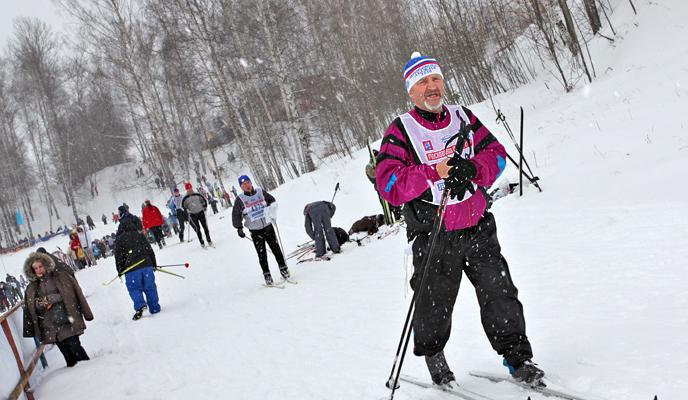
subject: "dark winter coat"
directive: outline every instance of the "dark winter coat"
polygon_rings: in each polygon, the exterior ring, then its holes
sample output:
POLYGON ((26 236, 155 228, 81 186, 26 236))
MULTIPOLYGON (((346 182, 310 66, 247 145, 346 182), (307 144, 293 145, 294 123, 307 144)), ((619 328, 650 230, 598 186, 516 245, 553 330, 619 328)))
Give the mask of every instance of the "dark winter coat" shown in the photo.
POLYGON ((133 219, 121 219, 117 237, 115 241, 115 261, 118 275, 121 275, 127 268, 136 263, 143 260, 140 264, 128 271, 129 272, 145 267, 157 267, 155 254, 147 239, 141 232, 133 219))
POLYGON ((25 308, 23 324, 23 337, 37 337, 41 343, 55 343, 70 337, 83 334, 86 327, 85 321, 91 321, 94 317, 86 299, 77 281, 70 275, 56 270, 54 262, 49 255, 40 253, 31 253, 24 263, 24 273, 30 281, 25 293, 25 308), (36 261, 41 261, 47 271, 41 279, 35 275, 31 265, 36 261), (45 298, 52 305, 48 308, 36 303, 38 298, 45 298))
POLYGON ((346 231, 342 228, 338 227, 333 227, 333 229, 337 238, 337 240, 340 245, 340 246, 349 241, 349 236, 346 231))
POLYGON ((148 205, 143 209, 142 216, 142 220, 144 229, 149 229, 153 227, 162 226, 164 222, 164 219, 160 211, 156 206, 152 205, 148 205))
POLYGON ((127 211, 120 216, 119 223, 117 234, 118 236, 123 230, 123 226, 134 226, 136 230, 141 231, 143 230, 143 225, 141 220, 137 216, 132 214, 127 211))
POLYGON ((384 215, 378 215, 366 216, 356 221, 351 227, 349 231, 349 235, 360 232, 365 232, 370 235, 377 233, 380 226, 384 224, 384 215))

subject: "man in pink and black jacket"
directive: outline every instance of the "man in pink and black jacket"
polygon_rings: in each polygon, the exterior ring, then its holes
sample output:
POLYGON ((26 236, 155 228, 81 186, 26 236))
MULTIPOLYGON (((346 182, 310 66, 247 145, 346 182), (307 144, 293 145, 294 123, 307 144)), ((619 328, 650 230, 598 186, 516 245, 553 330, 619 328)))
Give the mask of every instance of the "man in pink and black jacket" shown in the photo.
POLYGON ((504 147, 467 107, 444 104, 445 90, 443 76, 436 60, 414 53, 404 70, 407 91, 415 107, 392 122, 385 133, 377 160, 376 183, 379 194, 393 206, 403 205, 409 241, 413 240, 413 260, 415 272, 411 280, 412 287, 417 291, 426 255, 428 268, 422 291, 416 302, 412 323, 414 331, 414 355, 424 356, 433 380, 438 385, 453 385, 456 379, 447 364, 443 350, 450 336, 452 313, 463 272, 476 288, 483 327, 494 350, 504 357, 504 362, 515 379, 539 385, 545 373, 532 362, 532 350, 526 334, 523 310, 497 238, 495 218, 488 210, 490 199, 486 192, 505 168, 506 153, 504 147), (446 206, 443 223, 432 254, 428 253, 434 222, 445 186, 451 195, 446 206))

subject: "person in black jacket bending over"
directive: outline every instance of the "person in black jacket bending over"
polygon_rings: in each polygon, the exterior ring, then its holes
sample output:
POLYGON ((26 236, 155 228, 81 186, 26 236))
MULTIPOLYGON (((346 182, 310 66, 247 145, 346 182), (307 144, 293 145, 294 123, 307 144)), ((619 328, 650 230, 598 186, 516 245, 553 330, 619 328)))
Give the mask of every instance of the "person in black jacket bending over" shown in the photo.
POLYGON ((246 237, 243 228, 244 224, 249 229, 251 237, 258 255, 260 265, 263 272, 266 285, 273 286, 273 281, 269 268, 265 243, 267 242, 279 266, 280 273, 286 280, 290 275, 273 226, 268 214, 268 208, 276 207, 276 200, 272 195, 260 188, 254 188, 251 181, 247 175, 241 175, 238 181, 244 193, 239 193, 234 204, 232 214, 233 226, 238 230, 238 235, 242 238, 246 237))
POLYGON ((134 218, 121 219, 115 243, 115 260, 118 276, 125 275, 127 289, 134 304, 135 313, 133 317, 134 321, 140 319, 146 306, 151 314, 160 312, 159 298, 155 282, 154 269, 157 265, 155 254, 149 242, 139 229, 139 226, 134 218))

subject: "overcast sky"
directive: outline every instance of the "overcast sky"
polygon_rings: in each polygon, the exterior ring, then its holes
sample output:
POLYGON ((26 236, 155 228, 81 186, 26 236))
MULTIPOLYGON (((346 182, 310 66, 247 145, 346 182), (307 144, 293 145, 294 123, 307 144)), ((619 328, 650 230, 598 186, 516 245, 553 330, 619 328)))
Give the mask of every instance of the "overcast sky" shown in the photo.
POLYGON ((54 4, 52 0, 0 0, 0 48, 4 51, 7 46, 7 42, 12 35, 13 29, 13 20, 18 17, 22 16, 35 17, 49 24, 52 29, 56 31, 64 32, 63 24, 66 19, 62 15, 58 13, 58 7, 54 4))

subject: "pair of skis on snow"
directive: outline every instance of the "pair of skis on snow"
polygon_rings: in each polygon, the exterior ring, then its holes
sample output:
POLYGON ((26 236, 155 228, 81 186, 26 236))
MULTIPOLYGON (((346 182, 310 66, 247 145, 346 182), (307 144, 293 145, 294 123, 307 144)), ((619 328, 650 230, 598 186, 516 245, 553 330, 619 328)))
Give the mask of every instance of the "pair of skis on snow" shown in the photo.
POLYGON ((297 281, 290 277, 291 278, 284 278, 281 280, 270 285, 264 283, 263 286, 267 288, 284 289, 286 288, 286 283, 295 285, 299 283, 297 281))
POLYGON ((386 225, 382 226, 380 230, 376 233, 372 234, 367 234, 361 237, 353 237, 353 233, 349 241, 354 242, 360 247, 367 244, 374 238, 378 240, 381 240, 391 235, 395 235, 399 233, 402 227, 405 227, 405 221, 401 221, 395 223, 391 226, 386 225))
POLYGON ((315 257, 315 246, 314 241, 310 241, 300 245, 299 244, 296 250, 288 254, 286 258, 288 260, 294 258, 297 260, 297 264, 308 262, 317 261, 329 261, 330 257, 325 255, 321 257, 315 257))
MULTIPOLYGON (((545 386, 533 386, 523 382, 519 382, 510 377, 505 376, 498 374, 476 371, 470 371, 469 375, 479 378, 486 379, 495 383, 507 382, 529 392, 538 393, 544 396, 549 397, 567 400, 589 400, 585 398, 574 394, 549 388, 545 386)), ((421 387, 438 390, 459 398, 466 400, 493 400, 493 398, 487 396, 460 386, 455 383, 451 386, 447 385, 438 385, 430 383, 405 375, 400 375, 399 380, 421 387)))

